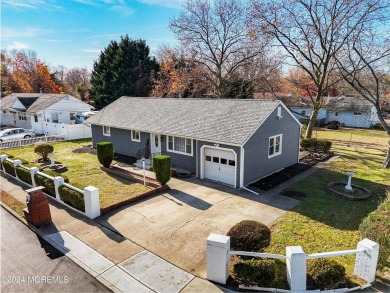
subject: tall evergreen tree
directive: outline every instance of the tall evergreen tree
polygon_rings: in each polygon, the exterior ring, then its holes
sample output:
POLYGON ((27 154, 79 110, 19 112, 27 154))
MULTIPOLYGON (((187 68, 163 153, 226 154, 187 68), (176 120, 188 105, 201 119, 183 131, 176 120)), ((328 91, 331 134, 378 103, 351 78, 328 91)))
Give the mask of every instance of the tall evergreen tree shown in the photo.
POLYGON ((152 80, 159 68, 159 66, 154 57, 152 59, 149 55, 150 51, 144 40, 133 40, 127 35, 121 38, 120 42, 112 40, 106 48, 101 53, 98 60, 94 62, 91 78, 91 82, 90 97, 98 108, 104 107, 122 96, 139 96, 144 97, 148 95, 152 87, 152 80))

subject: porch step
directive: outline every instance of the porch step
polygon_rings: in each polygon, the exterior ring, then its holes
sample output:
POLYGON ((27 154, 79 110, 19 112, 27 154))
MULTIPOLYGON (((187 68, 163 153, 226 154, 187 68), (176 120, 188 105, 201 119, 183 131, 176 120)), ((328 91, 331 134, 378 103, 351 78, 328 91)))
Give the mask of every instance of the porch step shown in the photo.
MULTIPOLYGON (((148 171, 152 170, 152 164, 151 159, 145 159, 145 170, 150 170, 148 171)), ((143 169, 143 163, 142 159, 139 159, 134 165, 139 168, 142 169, 143 169)))

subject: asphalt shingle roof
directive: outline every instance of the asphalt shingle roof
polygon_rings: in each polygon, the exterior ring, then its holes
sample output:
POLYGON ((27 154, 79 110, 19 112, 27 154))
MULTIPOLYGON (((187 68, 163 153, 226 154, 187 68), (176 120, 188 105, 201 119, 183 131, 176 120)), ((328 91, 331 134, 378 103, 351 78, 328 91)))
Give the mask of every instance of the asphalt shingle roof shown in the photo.
POLYGON ((280 101, 258 100, 231 100, 209 99, 177 99, 121 97, 88 119, 86 123, 124 129, 132 129, 147 132, 152 132, 198 139, 230 143, 241 145, 251 136, 277 105, 280 101))
POLYGON ((41 93, 16 93, 3 97, 0 101, 2 111, 10 108, 17 98, 22 98, 24 105, 30 105, 25 112, 32 113, 36 113, 42 110, 59 101, 69 95, 65 94, 61 94, 41 93))

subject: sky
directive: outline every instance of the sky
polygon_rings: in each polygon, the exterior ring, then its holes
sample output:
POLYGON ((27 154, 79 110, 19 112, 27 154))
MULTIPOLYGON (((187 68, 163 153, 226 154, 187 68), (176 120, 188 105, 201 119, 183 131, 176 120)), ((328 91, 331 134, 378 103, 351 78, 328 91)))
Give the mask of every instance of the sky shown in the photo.
POLYGON ((169 21, 180 13, 181 0, 1 0, 1 49, 27 49, 36 51, 38 58, 52 67, 62 65, 67 68, 80 67, 86 67, 91 70, 101 51, 108 45, 111 40, 120 40, 120 36, 128 34, 132 39, 144 39, 151 50, 152 54, 156 53, 159 47, 164 44, 174 46, 177 42, 173 34, 168 27, 169 21))

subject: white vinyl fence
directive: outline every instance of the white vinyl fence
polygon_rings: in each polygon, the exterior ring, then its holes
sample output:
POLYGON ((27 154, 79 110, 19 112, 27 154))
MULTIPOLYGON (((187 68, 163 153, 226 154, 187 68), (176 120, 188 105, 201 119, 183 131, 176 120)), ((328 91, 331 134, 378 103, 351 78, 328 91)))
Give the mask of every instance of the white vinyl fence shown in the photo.
MULTIPOLYGON (((307 255, 300 246, 290 246, 286 247, 286 255, 237 251, 230 250, 230 237, 224 235, 210 234, 207 240, 207 247, 206 251, 207 257, 207 278, 212 281, 225 284, 229 276, 229 271, 230 255, 237 255, 276 259, 286 259, 287 279, 291 290, 275 288, 249 287, 240 285, 240 288, 272 292, 296 293, 311 292, 306 290, 306 275, 307 277, 306 263, 308 259, 341 256, 355 254, 356 256, 354 272, 355 275, 368 283, 363 286, 359 286, 352 288, 345 288, 327 291, 325 292, 335 292, 340 293, 345 292, 349 292, 370 287, 375 278, 376 270, 379 254, 379 244, 367 239, 362 240, 357 244, 357 248, 353 250, 337 251, 311 254, 307 255)), ((320 289, 312 292, 321 292, 320 289)))
POLYGON ((54 136, 44 136, 31 138, 23 139, 12 140, 8 141, 0 142, 0 149, 16 148, 17 147, 33 145, 33 144, 45 142, 51 142, 62 141, 65 139, 64 136, 52 135, 54 136))
POLYGON ((0 155, 2 166, 0 172, 10 175, 14 177, 18 180, 32 187, 36 187, 37 185, 35 181, 35 174, 37 174, 53 181, 55 190, 55 197, 49 196, 53 199, 77 212, 81 213, 89 218, 94 219, 100 215, 99 191, 96 187, 90 186, 86 187, 82 190, 78 188, 64 182, 64 178, 60 176, 54 177, 39 171, 38 167, 30 167, 23 166, 20 160, 14 160, 8 159, 8 155, 0 155), (85 212, 80 211, 70 206, 61 200, 59 189, 59 187, 63 185, 84 195, 84 204, 85 212), (6 161, 10 162, 15 168, 19 166, 29 171, 31 176, 32 185, 19 179, 15 170, 15 174, 8 174, 5 169, 3 163, 6 161))

